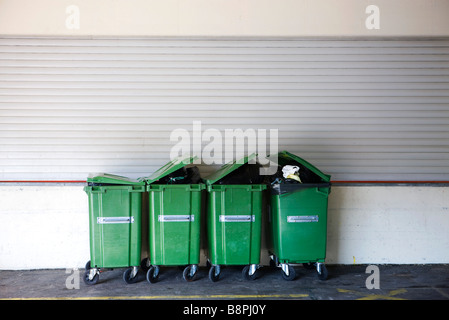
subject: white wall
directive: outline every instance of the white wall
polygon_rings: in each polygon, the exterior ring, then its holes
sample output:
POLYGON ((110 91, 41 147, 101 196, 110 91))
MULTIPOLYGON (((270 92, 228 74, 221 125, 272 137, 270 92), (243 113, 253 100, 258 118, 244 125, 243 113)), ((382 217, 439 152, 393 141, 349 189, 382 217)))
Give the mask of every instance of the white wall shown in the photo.
POLYGON ((77 267, 82 267, 89 259, 89 241, 88 210, 87 196, 84 192, 82 186, 0 186, 0 269, 31 269, 77 267))
POLYGON ((422 264, 429 263, 449 263, 449 187, 430 187, 396 186, 388 187, 378 186, 376 187, 334 187, 331 194, 329 210, 327 262, 339 264, 364 263, 422 264))
MULTIPOLYGON (((384 186, 342 187, 333 186, 329 201, 328 244, 326 264, 404 264, 449 263, 449 187, 384 186)), ((82 268, 89 258, 89 237, 87 196, 80 185, 36 186, 12 186, 2 185, 0 191, 0 269, 82 268)), ((266 250, 262 249, 262 264, 267 262, 266 250)))

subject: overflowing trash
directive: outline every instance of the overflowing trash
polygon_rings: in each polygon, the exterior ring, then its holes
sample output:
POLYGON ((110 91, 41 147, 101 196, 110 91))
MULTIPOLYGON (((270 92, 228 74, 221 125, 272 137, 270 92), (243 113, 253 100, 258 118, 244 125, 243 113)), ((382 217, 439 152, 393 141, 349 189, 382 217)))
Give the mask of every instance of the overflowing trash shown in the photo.
POLYGON ((266 183, 271 185, 278 184, 310 184, 321 183, 322 179, 308 168, 304 166, 300 166, 297 162, 290 160, 292 161, 287 162, 290 164, 279 165, 276 173, 266 179, 266 183))
POLYGON ((330 175, 325 174, 304 159, 286 151, 282 151, 270 160, 278 164, 278 171, 270 179, 270 201, 268 225, 268 252, 271 260, 270 265, 281 268, 283 279, 290 281, 296 278, 296 272, 292 265, 302 263, 307 269, 316 268, 318 279, 325 280, 328 274, 325 264, 327 235, 327 219, 328 197, 330 193, 330 175))
POLYGON ((286 179, 292 179, 300 183, 302 183, 300 178, 299 175, 299 170, 300 168, 298 166, 286 165, 282 168, 283 176, 286 179))

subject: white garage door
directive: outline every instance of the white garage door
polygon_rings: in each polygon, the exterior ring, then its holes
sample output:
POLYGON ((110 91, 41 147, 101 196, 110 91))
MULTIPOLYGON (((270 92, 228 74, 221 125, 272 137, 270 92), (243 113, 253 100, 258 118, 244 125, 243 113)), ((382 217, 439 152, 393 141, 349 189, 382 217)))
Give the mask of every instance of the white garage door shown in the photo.
POLYGON ((308 160, 338 181, 395 180, 416 181, 449 180, 449 40, 384 40, 380 41, 275 39, 188 39, 16 38, 2 37, 0 41, 0 181, 57 180, 84 180, 89 172, 108 172, 133 177, 148 175, 168 160, 170 150, 176 143, 170 140, 170 133, 177 128, 192 131, 193 121, 201 121, 202 129, 214 128, 223 133, 228 129, 278 129, 279 146, 308 160))

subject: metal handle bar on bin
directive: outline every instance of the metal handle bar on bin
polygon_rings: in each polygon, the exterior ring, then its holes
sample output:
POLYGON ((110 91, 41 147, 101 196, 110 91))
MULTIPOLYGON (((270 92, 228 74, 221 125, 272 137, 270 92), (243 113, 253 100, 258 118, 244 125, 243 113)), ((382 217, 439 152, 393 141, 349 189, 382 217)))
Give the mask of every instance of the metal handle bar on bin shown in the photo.
POLYGON ((161 222, 192 222, 196 219, 194 219, 194 215, 158 215, 158 221, 161 222))
POLYGON ((222 222, 254 222, 255 220, 255 215, 220 215, 219 217, 219 221, 222 222))
POLYGON ((134 218, 132 215, 131 217, 127 216, 128 217, 97 217, 97 223, 100 224, 113 224, 134 223, 134 218))

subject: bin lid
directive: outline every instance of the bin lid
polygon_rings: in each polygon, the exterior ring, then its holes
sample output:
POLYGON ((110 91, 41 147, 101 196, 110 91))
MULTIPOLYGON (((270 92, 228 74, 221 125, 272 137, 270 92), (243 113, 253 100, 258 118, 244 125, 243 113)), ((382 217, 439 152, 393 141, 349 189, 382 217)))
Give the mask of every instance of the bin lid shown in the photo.
MULTIPOLYGON (((331 176, 323 173, 317 168, 305 160, 287 151, 282 151, 277 154, 278 158, 275 162, 282 166, 290 164, 292 160, 296 162, 301 166, 305 167, 320 177, 323 181, 324 182, 329 182, 331 178, 331 176)), ((273 160, 274 156, 270 155, 266 159, 273 160)))
POLYGON ((128 185, 144 185, 144 182, 142 181, 137 180, 117 175, 105 173, 90 173, 88 176, 87 181, 88 183, 103 184, 107 184, 128 185))
POLYGON ((147 177, 143 177, 138 179, 141 181, 146 181, 147 184, 150 184, 161 179, 162 178, 179 169, 191 163, 198 158, 195 154, 195 156, 189 156, 191 155, 187 156, 181 156, 174 159, 169 162, 156 171, 151 175, 147 177))
POLYGON ((232 161, 222 166, 220 169, 206 177, 204 179, 208 185, 214 184, 216 182, 229 174, 243 165, 247 163, 253 159, 256 158, 257 154, 253 152, 253 154, 246 156, 241 159, 232 161))

